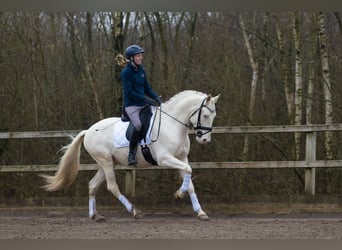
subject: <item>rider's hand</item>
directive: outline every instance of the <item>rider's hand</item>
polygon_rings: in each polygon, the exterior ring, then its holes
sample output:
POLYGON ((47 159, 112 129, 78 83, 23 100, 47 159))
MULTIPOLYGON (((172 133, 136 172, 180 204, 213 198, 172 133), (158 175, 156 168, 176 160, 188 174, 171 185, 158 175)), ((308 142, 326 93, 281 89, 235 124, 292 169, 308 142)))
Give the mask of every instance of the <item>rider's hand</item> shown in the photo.
POLYGON ((161 98, 159 96, 154 100, 157 104, 157 106, 160 106, 162 102, 161 98))
POLYGON ((154 100, 148 98, 144 98, 146 99, 144 100, 146 104, 150 105, 151 106, 155 106, 155 104, 154 100))

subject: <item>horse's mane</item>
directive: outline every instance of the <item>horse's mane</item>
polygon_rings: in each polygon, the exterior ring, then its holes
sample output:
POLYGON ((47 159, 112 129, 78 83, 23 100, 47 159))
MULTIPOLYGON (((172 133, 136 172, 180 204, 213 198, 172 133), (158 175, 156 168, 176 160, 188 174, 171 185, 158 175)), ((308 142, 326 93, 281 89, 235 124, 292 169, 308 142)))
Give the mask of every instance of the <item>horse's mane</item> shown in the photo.
POLYGON ((180 97, 186 96, 188 95, 192 95, 196 94, 205 96, 207 95, 203 93, 198 91, 192 90, 186 90, 182 91, 178 93, 169 99, 166 103, 172 102, 180 97))

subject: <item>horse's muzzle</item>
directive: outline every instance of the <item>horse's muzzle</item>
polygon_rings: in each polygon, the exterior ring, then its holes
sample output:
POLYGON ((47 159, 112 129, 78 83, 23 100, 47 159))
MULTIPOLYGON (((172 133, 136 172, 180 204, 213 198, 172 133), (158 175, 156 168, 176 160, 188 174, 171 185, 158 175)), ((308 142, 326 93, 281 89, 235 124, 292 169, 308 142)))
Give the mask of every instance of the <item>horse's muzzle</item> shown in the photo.
POLYGON ((211 141, 211 137, 210 135, 208 136, 202 136, 200 137, 196 136, 196 139, 198 143, 202 144, 206 144, 210 142, 211 141))

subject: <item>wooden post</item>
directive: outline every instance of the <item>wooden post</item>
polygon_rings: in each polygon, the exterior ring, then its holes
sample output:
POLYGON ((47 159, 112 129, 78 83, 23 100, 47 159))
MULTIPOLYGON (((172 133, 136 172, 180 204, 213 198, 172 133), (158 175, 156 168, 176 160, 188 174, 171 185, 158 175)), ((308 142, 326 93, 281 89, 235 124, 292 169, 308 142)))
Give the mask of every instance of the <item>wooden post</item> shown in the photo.
MULTIPOLYGON (((316 159, 316 132, 308 132, 306 135, 306 161, 315 161, 316 159)), ((315 195, 315 168, 305 168, 305 193, 313 195, 315 195)))
POLYGON ((127 170, 125 174, 125 194, 131 196, 131 197, 135 197, 135 186, 136 174, 136 170, 127 170))

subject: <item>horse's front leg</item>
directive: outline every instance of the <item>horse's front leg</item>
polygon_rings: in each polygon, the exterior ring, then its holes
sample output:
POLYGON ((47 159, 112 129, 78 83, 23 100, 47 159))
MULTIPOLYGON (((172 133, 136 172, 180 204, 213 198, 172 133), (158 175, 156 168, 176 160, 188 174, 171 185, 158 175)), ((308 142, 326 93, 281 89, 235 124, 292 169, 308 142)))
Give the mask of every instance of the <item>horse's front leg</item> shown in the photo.
POLYGON ((181 170, 179 171, 180 175, 183 181, 181 187, 176 191, 174 195, 176 200, 184 198, 185 195, 188 190, 194 190, 194 187, 191 178, 191 174, 185 173, 185 171, 181 170))
POLYGON ((192 169, 188 163, 187 159, 181 160, 169 155, 163 155, 163 157, 157 161, 159 166, 164 166, 170 168, 178 169, 183 180, 181 187, 176 191, 175 196, 176 199, 183 198, 185 194, 189 189, 189 188, 193 189, 193 185, 191 179, 192 169))
POLYGON ((185 178, 188 178, 186 173, 185 173, 182 171, 180 171, 180 174, 183 179, 183 181, 182 185, 180 189, 176 191, 175 196, 176 199, 184 198, 185 192, 188 192, 189 194, 193 209, 196 214, 197 212, 197 215, 198 219, 203 220, 209 220, 209 218, 205 212, 202 209, 197 197, 197 195, 195 192, 194 186, 191 179, 191 175, 190 177, 188 186, 188 188, 186 191, 185 188, 186 184, 184 185, 188 180, 185 180, 185 178))
POLYGON ((196 212, 199 220, 203 220, 205 221, 210 219, 207 214, 203 211, 197 197, 196 193, 193 191, 188 191, 192 204, 194 212, 196 212))
POLYGON ((183 198, 186 192, 188 192, 189 193, 192 204, 194 210, 197 214, 199 219, 202 220, 209 220, 209 218, 206 214, 202 209, 197 197, 196 193, 195 193, 193 184, 191 178, 192 170, 188 162, 187 158, 182 161, 171 156, 165 156, 164 154, 163 158, 158 161, 159 166, 164 166, 173 168, 178 169, 183 180, 181 187, 176 191, 175 196, 176 199, 183 198))

